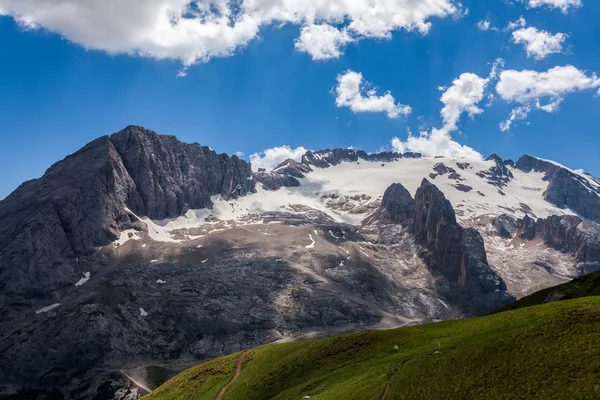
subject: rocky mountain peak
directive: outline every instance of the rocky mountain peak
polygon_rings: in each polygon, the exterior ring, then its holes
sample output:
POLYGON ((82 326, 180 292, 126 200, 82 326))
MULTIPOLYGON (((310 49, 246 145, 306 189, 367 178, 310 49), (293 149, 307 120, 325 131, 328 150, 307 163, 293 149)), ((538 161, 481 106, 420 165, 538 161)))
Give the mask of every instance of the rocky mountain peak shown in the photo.
POLYGON ((593 178, 589 178, 576 173, 555 163, 539 159, 528 155, 523 155, 514 166, 525 173, 534 172, 544 173, 543 179, 549 182, 548 186, 543 195, 544 199, 552 204, 562 208, 570 208, 582 216, 589 219, 600 221, 600 185, 593 178))
POLYGON ((453 207, 438 188, 426 179, 423 180, 415 195, 413 215, 414 215, 414 224, 415 230, 418 240, 429 245, 434 245, 439 235, 440 229, 447 225, 457 225, 456 216, 453 207))

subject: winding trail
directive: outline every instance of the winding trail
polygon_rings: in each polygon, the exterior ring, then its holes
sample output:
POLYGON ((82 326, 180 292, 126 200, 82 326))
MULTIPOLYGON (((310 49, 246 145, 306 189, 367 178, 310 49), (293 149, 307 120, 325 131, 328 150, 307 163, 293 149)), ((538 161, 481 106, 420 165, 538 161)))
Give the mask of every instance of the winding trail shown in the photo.
POLYGON ((236 381, 240 375, 242 370, 242 366, 244 358, 248 351, 244 351, 240 356, 236 362, 235 365, 235 373, 234 375, 226 385, 222 387, 215 398, 215 400, 221 400, 224 394, 230 385, 236 381))
POLYGON ((381 400, 386 400, 386 397, 389 391, 390 387, 390 383, 388 383, 384 392, 381 398, 381 400))

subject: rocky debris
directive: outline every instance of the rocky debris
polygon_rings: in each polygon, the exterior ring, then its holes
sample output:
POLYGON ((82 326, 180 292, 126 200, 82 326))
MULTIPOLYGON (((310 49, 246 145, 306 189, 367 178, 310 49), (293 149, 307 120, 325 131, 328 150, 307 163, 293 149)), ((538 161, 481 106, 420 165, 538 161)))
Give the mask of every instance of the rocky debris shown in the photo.
POLYGON ((492 154, 491 156, 486 159, 486 161, 492 161, 496 164, 489 169, 485 171, 481 171, 476 174, 482 179, 486 179, 488 184, 490 184, 499 188, 505 187, 514 177, 512 173, 507 167, 503 160, 496 154, 492 154))
POLYGON ((288 174, 277 171, 278 172, 257 172, 253 174, 253 178, 256 182, 261 184, 264 189, 274 191, 278 190, 282 187, 300 187, 300 182, 296 178, 288 174))
POLYGON ((378 208, 380 203, 376 201, 371 201, 371 197, 365 194, 348 196, 342 196, 335 194, 327 194, 320 197, 323 199, 327 199, 326 204, 327 207, 335 211, 340 211, 347 212, 351 214, 364 214, 369 212, 378 208))
POLYGON ((520 158, 515 165, 516 168, 527 173, 532 171, 544 173, 544 180, 549 182, 547 189, 543 194, 544 199, 552 204, 562 208, 570 208, 585 218, 600 221, 600 191, 597 186, 593 185, 583 177, 568 170, 556 164, 526 155, 520 158))
POLYGON ((504 165, 509 166, 514 168, 515 166, 515 162, 513 160, 509 159, 508 160, 504 160, 504 165))
POLYGON ((470 163, 466 162, 457 162, 456 164, 458 168, 464 170, 472 168, 470 163))

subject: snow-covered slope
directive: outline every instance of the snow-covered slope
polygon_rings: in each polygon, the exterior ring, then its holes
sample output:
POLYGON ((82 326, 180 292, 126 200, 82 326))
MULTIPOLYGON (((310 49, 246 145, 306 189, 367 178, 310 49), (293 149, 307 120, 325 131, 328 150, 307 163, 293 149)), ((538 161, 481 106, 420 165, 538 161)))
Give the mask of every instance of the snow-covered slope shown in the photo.
POLYGON ((543 180, 544 174, 539 172, 525 173, 509 166, 513 177, 503 188, 488 183, 488 178, 477 175, 495 166, 494 161, 479 161, 444 158, 417 158, 404 158, 391 162, 374 162, 361 160, 357 162, 345 162, 326 168, 315 168, 303 178, 299 178, 300 187, 284 187, 276 191, 266 190, 258 184, 256 193, 233 200, 224 201, 218 196, 213 198, 214 206, 212 210, 193 210, 176 219, 154 222, 151 226, 172 230, 207 224, 206 220, 213 221, 230 221, 240 224, 261 218, 264 213, 285 211, 295 213, 305 213, 298 205, 321 211, 337 221, 359 226, 364 218, 377 206, 386 189, 393 183, 401 183, 414 195, 423 179, 428 179, 439 188, 453 205, 461 222, 468 225, 474 218, 505 214, 520 218, 527 214, 541 219, 551 215, 574 215, 573 211, 560 208, 547 202, 542 195, 549 183, 543 180), (451 173, 438 174, 433 167, 441 165, 454 169, 456 176, 451 173))
MULTIPOLYGON (((401 183, 413 196, 425 178, 438 187, 452 204, 461 225, 478 229, 484 239, 491 267, 506 281, 510 291, 520 297, 538 289, 560 283, 578 275, 578 268, 573 256, 550 248, 539 242, 533 244, 498 236, 492 221, 503 214, 518 220, 526 215, 535 219, 558 215, 578 215, 573 210, 550 203, 543 197, 550 183, 545 172, 523 172, 511 162, 504 162, 495 156, 487 160, 470 160, 442 157, 421 157, 415 154, 408 157, 377 157, 376 162, 348 156, 338 162, 324 161, 332 156, 331 152, 313 153, 313 164, 305 157, 302 168, 303 173, 296 178, 299 186, 269 190, 257 183, 256 192, 236 199, 224 200, 219 196, 213 196, 213 209, 191 210, 179 218, 160 221, 141 218, 147 224, 149 236, 155 241, 184 243, 211 233, 242 226, 261 224, 266 216, 283 213, 300 216, 317 212, 322 216, 336 222, 361 227, 365 219, 379 207, 384 192, 392 183, 401 183)), ((583 184, 595 193, 600 186, 594 178, 552 162, 540 159, 576 174, 583 184)), ((122 235, 117 243, 121 245, 128 240, 122 235)), ((276 169, 274 173, 283 173, 283 166, 276 169)), ((130 240, 138 239, 138 235, 130 235, 130 240)))

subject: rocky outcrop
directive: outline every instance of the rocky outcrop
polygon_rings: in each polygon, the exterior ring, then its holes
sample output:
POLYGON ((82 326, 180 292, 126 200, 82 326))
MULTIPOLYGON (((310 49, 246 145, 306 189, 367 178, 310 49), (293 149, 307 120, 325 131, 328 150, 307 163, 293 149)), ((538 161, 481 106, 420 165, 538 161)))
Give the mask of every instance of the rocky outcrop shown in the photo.
POLYGON ((385 216, 388 220, 408 226, 416 241, 423 249, 420 255, 431 271, 440 277, 439 294, 446 301, 459 307, 465 315, 478 315, 487 313, 514 300, 513 296, 508 293, 505 282, 488 266, 483 238, 475 229, 466 229, 458 225, 453 207, 437 187, 424 179, 413 200, 407 190, 401 184, 394 184, 387 189, 378 217, 385 216))
POLYGON ((381 208, 386 218, 393 223, 403 223, 411 218, 413 210, 414 202, 412 197, 406 188, 400 184, 393 184, 386 190, 382 201, 381 208))
POLYGON ((416 153, 406 153, 402 154, 395 152, 387 152, 373 153, 369 154, 362 150, 355 151, 352 149, 343 149, 337 148, 332 150, 328 149, 313 152, 309 151, 303 155, 301 163, 308 166, 313 166, 319 168, 326 168, 337 165, 343 162, 358 162, 362 161, 379 162, 393 162, 403 158, 420 158, 422 154, 416 153))
POLYGON ((495 226, 497 235, 503 238, 508 239, 512 239, 515 235, 518 229, 518 224, 516 219, 512 217, 505 214, 500 215, 500 216, 492 218, 492 224, 495 226))
POLYGON ((300 182, 294 177, 285 173, 275 172, 258 172, 253 174, 253 178, 255 182, 260 184, 266 190, 274 191, 278 190, 282 187, 300 187, 300 182))
POLYGON ((487 161, 491 161, 495 164, 487 170, 478 172, 477 175, 482 178, 487 180, 487 183, 497 187, 502 188, 506 186, 514 177, 513 173, 506 167, 511 163, 505 163, 497 154, 493 154, 485 160, 487 161))
POLYGON ((515 167, 520 170, 527 173, 532 171, 544 173, 544 180, 549 182, 548 186, 543 195, 545 200, 561 208, 570 208, 585 218, 600 221, 600 191, 597 185, 592 185, 587 179, 556 164, 526 155, 518 160, 515 167))
POLYGON ((127 203, 130 209, 137 214, 158 220, 180 216, 190 209, 200 209, 212 206, 211 196, 220 195, 225 199, 246 195, 254 190, 251 174, 250 165, 236 156, 219 155, 209 148, 198 144, 187 144, 179 141, 175 136, 160 135, 141 127, 131 126, 111 136, 111 140, 121 157, 122 163, 135 184, 136 190, 129 197, 127 203))
POLYGON ((517 221, 518 231, 518 237, 523 240, 531 240, 540 239, 548 246, 565 253, 569 253, 574 255, 577 262, 580 274, 592 272, 600 269, 600 224, 593 221, 586 220, 582 221, 579 217, 566 215, 560 216, 555 215, 544 219, 535 220, 528 216, 517 221))
POLYGON ((7 330, 9 320, 34 307, 41 307, 55 301, 71 289, 84 273, 103 266, 91 258, 100 248, 116 240, 121 232, 128 229, 144 230, 146 225, 139 221, 137 216, 147 216, 154 219, 162 219, 181 215, 191 208, 211 207, 210 196, 219 195, 225 198, 232 198, 255 190, 249 165, 235 156, 219 155, 208 148, 195 144, 184 144, 172 136, 162 136, 140 127, 131 126, 113 135, 101 137, 49 168, 43 177, 25 183, 0 203, 0 323, 7 330))

